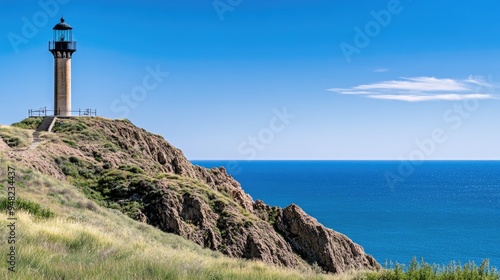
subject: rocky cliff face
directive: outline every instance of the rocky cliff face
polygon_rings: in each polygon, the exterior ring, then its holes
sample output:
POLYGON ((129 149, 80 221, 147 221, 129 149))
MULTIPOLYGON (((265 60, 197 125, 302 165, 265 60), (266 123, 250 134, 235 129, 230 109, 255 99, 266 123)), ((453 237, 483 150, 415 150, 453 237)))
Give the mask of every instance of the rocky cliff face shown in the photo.
POLYGON ((125 121, 116 121, 97 118, 58 119, 53 133, 41 135, 45 141, 35 151, 7 151, 10 156, 30 167, 53 176, 69 180, 101 204, 121 210, 136 219, 155 226, 165 231, 180 235, 201 245, 234 257, 250 259, 258 259, 271 264, 297 268, 315 263, 327 272, 338 273, 353 269, 375 270, 381 268, 375 259, 364 252, 363 248, 344 235, 324 227, 297 206, 291 205, 283 209, 267 205, 261 201, 254 201, 223 168, 208 169, 193 165, 185 158, 180 150, 172 146, 160 136, 149 133, 125 121))
POLYGON ((316 262, 327 271, 337 273, 341 273, 350 270, 369 269, 378 268, 378 264, 372 256, 366 255, 362 247, 352 242, 349 238, 342 234, 326 228, 320 224, 313 218, 309 216, 301 209, 296 205, 293 204, 280 211, 276 225, 276 230, 282 234, 291 245, 293 249, 309 262, 316 262))

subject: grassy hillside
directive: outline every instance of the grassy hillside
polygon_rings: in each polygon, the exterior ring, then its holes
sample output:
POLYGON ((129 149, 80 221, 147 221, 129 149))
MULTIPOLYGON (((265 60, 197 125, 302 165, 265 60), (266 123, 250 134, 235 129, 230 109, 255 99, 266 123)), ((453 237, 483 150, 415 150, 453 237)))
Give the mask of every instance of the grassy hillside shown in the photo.
MULTIPOLYGON (((318 266, 296 270, 273 266, 261 262, 230 258, 218 252, 206 249, 177 235, 166 233, 154 227, 132 219, 134 212, 143 206, 121 201, 115 202, 119 194, 133 188, 133 182, 148 182, 156 178, 150 178, 143 173, 148 170, 169 181, 172 188, 180 192, 199 195, 214 193, 207 185, 198 181, 156 171, 156 165, 143 161, 141 145, 137 145, 135 150, 124 150, 129 144, 121 146, 112 139, 105 138, 89 125, 85 127, 78 123, 64 123, 55 128, 60 134, 47 134, 41 135, 47 142, 41 146, 48 153, 15 151, 30 145, 32 130, 39 120, 18 123, 15 127, 1 127, 0 134, 0 164, 0 217, 2 223, 0 230, 0 251, 3 259, 0 266, 0 279, 318 279, 500 279, 498 272, 490 268, 486 262, 478 266, 472 264, 439 266, 413 261, 407 266, 396 265, 379 272, 354 272, 335 276, 322 273, 318 266), (16 189, 16 240, 17 256, 15 273, 9 272, 6 255, 9 251, 8 236, 8 174, 9 167, 16 169, 15 185, 16 189), (72 156, 83 140, 101 145, 103 153, 95 153, 86 146, 82 149, 89 149, 89 155, 80 153, 78 157, 72 156), (107 167, 97 170, 94 166, 105 165, 106 150, 113 150, 116 168, 107 167), (132 154, 134 165, 125 165, 118 160, 122 154, 132 154), (48 176, 35 171, 35 166, 45 165, 41 169, 48 173, 53 172, 54 176, 48 176), (58 169, 65 176, 55 180, 58 169), (38 161, 32 156, 37 155, 38 161)), ((230 197, 222 192, 213 195, 221 200, 227 201, 230 197)))
MULTIPOLYGON (((46 218, 42 215, 36 215, 23 211, 17 213, 17 238, 16 242, 18 258, 15 273, 7 271, 7 264, 2 262, 3 266, 0 270, 0 279, 228 279, 336 279, 332 276, 318 275, 312 271, 306 272, 268 266, 260 262, 248 261, 228 258, 217 252, 205 249, 176 235, 165 233, 151 226, 135 221, 115 210, 103 208, 88 199, 74 187, 15 165, 3 159, 0 164, 0 196, 6 198, 7 174, 8 165, 16 168, 17 197, 40 205, 44 209, 56 214, 52 217, 46 218)), ((5 241, 8 234, 8 228, 3 225, 0 229, 0 236, 4 237, 2 243, 2 252, 6 252, 8 246, 5 241)), ((0 215, 0 219, 6 223, 7 215, 4 210, 0 215)))

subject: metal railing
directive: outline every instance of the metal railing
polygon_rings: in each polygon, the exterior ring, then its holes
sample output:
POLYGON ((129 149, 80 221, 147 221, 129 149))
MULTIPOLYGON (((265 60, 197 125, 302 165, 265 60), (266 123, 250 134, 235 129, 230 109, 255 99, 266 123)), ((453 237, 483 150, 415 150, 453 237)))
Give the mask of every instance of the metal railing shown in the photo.
POLYGON ((75 51, 77 46, 77 42, 75 41, 49 41, 49 49, 50 51, 61 50, 70 50, 75 51))
POLYGON ((72 111, 54 110, 48 110, 46 106, 37 110, 32 109, 28 110, 28 117, 36 117, 57 116, 72 116, 74 113, 74 116, 86 117, 97 116, 97 110, 95 109, 80 109, 72 111))

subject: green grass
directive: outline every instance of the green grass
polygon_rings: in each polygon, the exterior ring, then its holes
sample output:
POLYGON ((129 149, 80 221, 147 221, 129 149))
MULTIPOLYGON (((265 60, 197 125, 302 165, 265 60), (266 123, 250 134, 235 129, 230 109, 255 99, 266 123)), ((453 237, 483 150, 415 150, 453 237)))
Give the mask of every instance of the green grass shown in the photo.
POLYGON ((28 146, 31 142, 30 140, 31 134, 29 130, 17 128, 15 127, 1 126, 3 127, 0 127, 0 137, 9 147, 14 148, 24 148, 28 146))
POLYGON ((81 132, 87 129, 88 127, 83 120, 77 119, 69 121, 58 121, 55 123, 52 131, 56 133, 64 133, 69 134, 74 133, 81 132))
MULTIPOLYGON (((18 252, 17 273, 10 273, 4 269, 0 273, 0 279, 324 279, 332 277, 268 266, 262 263, 227 258, 216 252, 203 249, 177 236, 162 233, 151 227, 133 222, 115 213, 106 213, 104 217, 85 213, 79 219, 61 218, 40 221, 34 220, 29 214, 22 213, 18 214, 18 230, 21 237, 17 242, 18 252), (114 222, 108 220, 113 218, 114 222)), ((0 219, 6 219, 5 214, 0 214, 0 219)), ((5 236, 6 230, 1 228, 1 233, 5 236)))
POLYGON ((62 139, 62 141, 72 147, 77 147, 76 143, 74 141, 67 139, 62 139))
MULTIPOLYGON (((163 232, 153 227, 133 220, 118 211, 101 207, 90 201, 75 187, 21 167, 0 158, 0 185, 4 185, 0 190, 0 197, 6 197, 5 185, 7 166, 15 166, 18 179, 16 183, 23 183, 26 187, 17 189, 18 196, 23 197, 29 202, 28 211, 20 210, 17 213, 17 224, 16 241, 17 255, 16 272, 12 273, 7 270, 7 263, 1 262, 0 279, 153 279, 338 279, 330 275, 317 274, 312 271, 301 271, 267 265, 261 262, 229 258, 220 253, 203 248, 176 235, 163 232), (51 219, 41 219, 29 212, 31 208, 49 209, 56 214, 51 219)), ((0 229, 0 236, 8 236, 8 228, 3 225, 0 229)), ((6 252, 8 244, 1 242, 0 252, 6 252)), ((1 211, 0 220, 7 221, 7 214, 1 211)))
MULTIPOLYGON (((107 169, 87 161, 83 158, 79 158, 74 156, 68 157, 58 157, 54 159, 55 162, 71 182, 90 198, 100 205, 119 210, 133 218, 137 216, 139 210, 144 208, 143 202, 134 201, 129 199, 137 192, 147 193, 158 190, 157 183, 159 179, 149 177, 143 169, 135 165, 121 165, 116 169, 107 169)), ((184 193, 197 196, 204 200, 213 207, 214 201, 222 201, 226 206, 230 204, 239 210, 244 215, 245 219, 238 222, 248 226, 252 224, 250 214, 243 209, 239 204, 230 199, 230 195, 226 193, 216 191, 200 181, 170 174, 164 174, 156 173, 157 177, 167 181, 170 187, 180 193, 184 193)))
POLYGON ((13 127, 15 127, 23 129, 30 129, 34 130, 35 129, 42 123, 43 119, 43 117, 34 117, 30 118, 27 118, 23 120, 20 122, 12 124, 13 127))
MULTIPOLYGON (((17 198, 14 202, 13 206, 15 211, 23 210, 39 218, 50 218, 54 216, 54 214, 49 208, 44 208, 39 204, 26 199, 21 198, 17 198)), ((0 211, 5 211, 9 208, 10 202, 7 197, 2 197, 0 200, 0 211)))
MULTIPOLYGON (((253 223, 252 216, 236 203, 222 190, 216 191, 200 181, 166 173, 155 173, 155 178, 150 178, 140 163, 122 165, 113 170, 104 163, 97 163, 88 157, 69 156, 54 158, 55 162, 68 177, 69 182, 62 182, 24 168, 6 160, 0 152, 0 210, 5 210, 7 178, 7 166, 14 166, 17 170, 17 232, 18 263, 16 273, 8 273, 5 261, 0 267, 0 279, 360 279, 448 279, 452 280, 473 279, 500 280, 499 272, 490 267, 486 259, 480 266, 473 263, 441 265, 429 264, 413 260, 407 265, 398 264, 377 272, 355 271, 336 276, 323 274, 317 265, 309 270, 295 270, 267 265, 261 262, 229 258, 219 253, 205 249, 179 236, 163 232, 151 226, 130 219, 142 206, 139 202, 125 200, 137 189, 149 189, 154 191, 156 180, 166 180, 170 188, 182 194, 197 196, 208 201, 209 205, 223 216, 237 216, 225 210, 227 205, 233 205, 235 210, 241 212, 240 219, 232 223, 241 226, 249 226, 253 223)), ((65 134, 64 143, 72 147, 82 138, 95 139, 100 137, 93 127, 82 120, 67 120, 54 129, 65 134)), ((14 147, 22 147, 24 141, 29 143, 30 131, 18 128, 0 127, 0 137, 9 139, 20 138, 14 147)), ((111 139, 101 138, 103 151, 124 149, 117 143, 110 143, 111 139)), ((268 222, 274 223, 277 212, 274 208, 268 222)), ((1 226, 0 236, 8 236, 7 227, 1 226)), ((0 252, 6 252, 7 245, 4 240, 0 245, 0 252)), ((0 220, 6 221, 7 213, 0 211, 0 220)), ((102 160, 101 154, 92 154, 96 161, 102 160)))
POLYGON ((447 265, 430 264, 422 260, 419 263, 414 257, 408 266, 399 264, 390 265, 384 270, 380 272, 375 272, 367 273, 358 279, 377 280, 421 280, 419 279, 439 280, 496 280, 500 279, 500 275, 498 271, 490 266, 488 261, 486 258, 480 265, 476 265, 473 261, 462 265, 460 263, 452 262, 447 265))
POLYGON ((121 165, 117 168, 124 171, 132 172, 130 173, 144 174, 144 169, 143 171, 140 167, 131 165, 121 165))

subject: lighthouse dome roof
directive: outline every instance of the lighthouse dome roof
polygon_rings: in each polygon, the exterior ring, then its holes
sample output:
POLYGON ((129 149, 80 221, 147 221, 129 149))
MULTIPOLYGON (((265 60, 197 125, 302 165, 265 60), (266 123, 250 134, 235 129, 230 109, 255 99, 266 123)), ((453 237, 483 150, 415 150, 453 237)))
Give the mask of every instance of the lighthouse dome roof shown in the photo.
POLYGON ((70 30, 73 28, 67 23, 66 23, 64 18, 61 18, 61 22, 55 25, 53 29, 54 30, 70 30))

